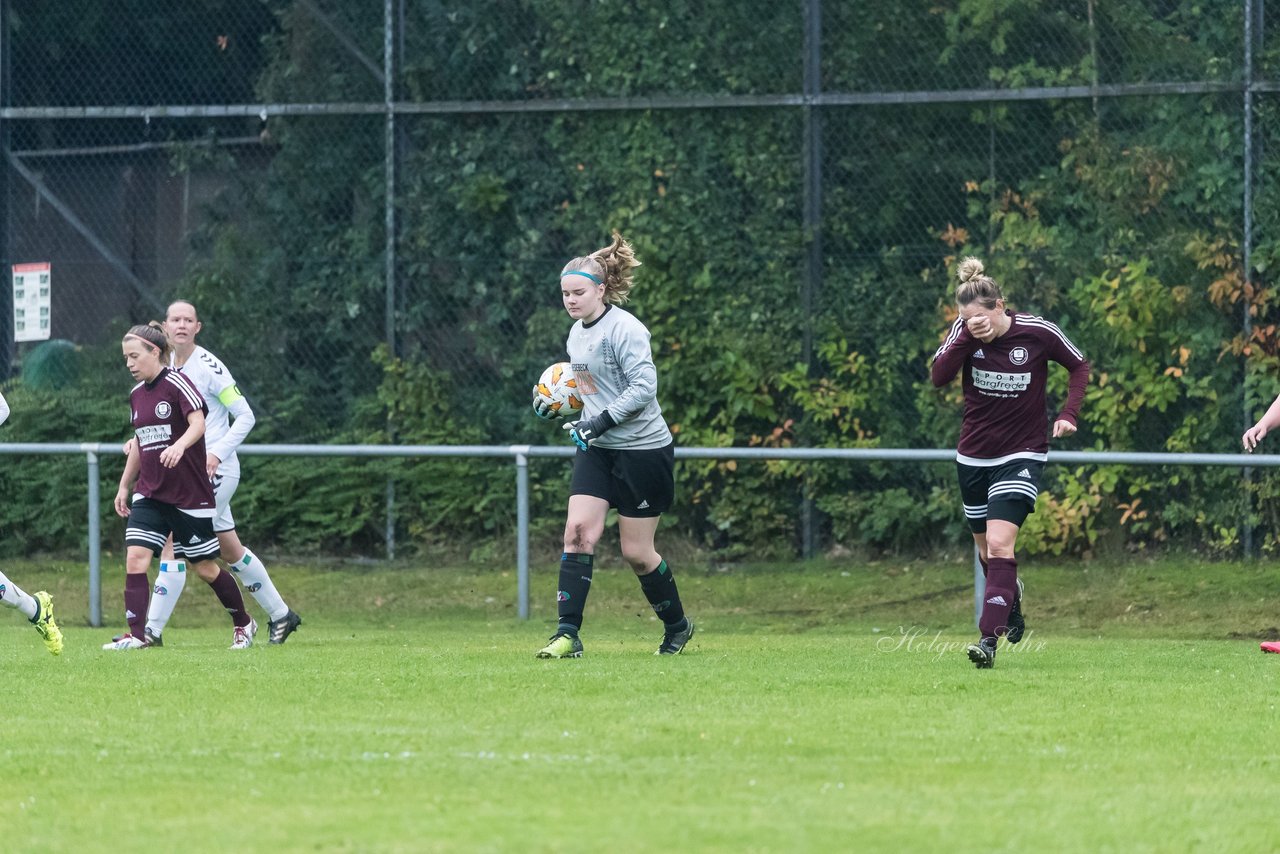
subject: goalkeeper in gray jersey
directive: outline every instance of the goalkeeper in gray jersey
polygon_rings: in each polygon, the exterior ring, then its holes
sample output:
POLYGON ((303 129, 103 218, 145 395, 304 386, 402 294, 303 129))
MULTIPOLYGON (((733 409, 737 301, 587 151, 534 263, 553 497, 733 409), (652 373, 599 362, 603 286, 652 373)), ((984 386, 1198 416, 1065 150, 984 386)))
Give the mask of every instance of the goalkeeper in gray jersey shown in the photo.
MULTIPOLYGON (((575 456, 559 574, 558 627, 546 646, 537 653, 538 658, 578 658, 584 650, 579 635, 592 577, 595 546, 601 536, 609 507, 616 507, 622 556, 635 572, 645 596, 664 625, 664 636, 656 655, 680 654, 694 633, 694 623, 686 617, 669 563, 655 551, 654 538, 661 514, 669 508, 674 496, 674 443, 656 398, 657 377, 647 328, 620 305, 628 300, 636 260, 631 246, 615 231, 611 244, 587 256, 573 259, 562 270, 560 282, 563 305, 574 322, 566 346, 584 408, 579 419, 562 425, 579 450, 575 456)), ((542 418, 556 417, 534 394, 534 410, 542 418)))

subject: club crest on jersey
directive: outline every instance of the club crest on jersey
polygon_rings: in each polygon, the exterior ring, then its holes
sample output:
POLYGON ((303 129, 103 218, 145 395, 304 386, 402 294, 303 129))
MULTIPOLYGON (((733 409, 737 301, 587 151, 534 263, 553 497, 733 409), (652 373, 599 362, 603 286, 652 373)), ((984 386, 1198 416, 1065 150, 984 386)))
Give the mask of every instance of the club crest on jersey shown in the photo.
POLYGON ((1010 361, 1016 365, 1023 365, 1029 360, 1029 354, 1026 348, 1021 346, 1017 346, 1010 351, 1010 361))
POLYGON ((155 413, 156 417, 164 419, 169 417, 172 411, 170 404, 166 401, 160 401, 155 408, 155 413))

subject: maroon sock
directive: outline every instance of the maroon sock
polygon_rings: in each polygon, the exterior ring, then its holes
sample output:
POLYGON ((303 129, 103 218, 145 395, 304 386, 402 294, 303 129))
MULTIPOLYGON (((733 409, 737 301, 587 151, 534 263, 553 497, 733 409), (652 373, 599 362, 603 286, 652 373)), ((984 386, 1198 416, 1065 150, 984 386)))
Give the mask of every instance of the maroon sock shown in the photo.
POLYGON ((146 573, 131 573, 126 575, 126 580, 124 592, 125 615, 131 634, 140 640, 145 640, 145 624, 149 601, 150 585, 146 573))
POLYGON ((978 560, 981 566, 982 572, 984 579, 987 577, 989 570, 988 561, 984 560, 978 555, 978 560))
POLYGON ((236 627, 243 627, 249 625, 250 617, 246 610, 239 586, 225 569, 221 569, 218 575, 213 581, 208 583, 223 606, 232 617, 233 623, 236 627))
POLYGON ((979 629, 983 638, 994 638, 1007 632, 1008 616, 1016 598, 1017 565, 1015 559, 1009 559, 993 557, 988 559, 988 570, 982 614, 979 623, 979 629))

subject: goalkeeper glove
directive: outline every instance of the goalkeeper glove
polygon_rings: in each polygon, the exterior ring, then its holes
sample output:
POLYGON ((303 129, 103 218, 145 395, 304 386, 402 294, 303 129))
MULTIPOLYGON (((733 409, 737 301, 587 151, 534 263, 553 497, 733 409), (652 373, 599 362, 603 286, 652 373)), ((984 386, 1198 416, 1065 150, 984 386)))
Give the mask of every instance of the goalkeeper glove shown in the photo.
POLYGON ((568 430, 570 438, 580 450, 586 451, 592 441, 596 440, 608 430, 616 426, 616 422, 607 409, 591 418, 565 423, 563 429, 568 430))
POLYGON ((556 412, 552 410, 544 398, 540 395, 536 386, 533 388, 532 406, 533 412, 540 418, 546 420, 553 420, 558 417, 556 412))

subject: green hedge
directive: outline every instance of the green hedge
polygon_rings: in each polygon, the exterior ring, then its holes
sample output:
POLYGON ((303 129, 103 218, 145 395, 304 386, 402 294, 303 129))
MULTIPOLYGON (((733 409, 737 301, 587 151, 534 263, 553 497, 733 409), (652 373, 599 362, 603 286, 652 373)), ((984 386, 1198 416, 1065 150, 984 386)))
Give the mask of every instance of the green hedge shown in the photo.
MULTIPOLYGON (((383 126, 377 117, 271 119, 272 162, 263 172, 225 163, 228 183, 196 241, 189 275, 176 286, 212 320, 202 339, 230 363, 263 417, 254 441, 549 443, 563 438, 528 415, 528 388, 545 365, 562 357, 568 322, 559 304, 555 274, 567 258, 602 245, 612 227, 632 237, 642 262, 632 308, 652 330, 662 404, 680 443, 689 446, 951 447, 959 429, 959 386, 937 391, 928 382, 927 363, 951 317, 952 270, 962 254, 982 255, 1016 307, 1053 318, 1095 364, 1079 435, 1057 447, 1099 450, 1233 451, 1245 426, 1280 390, 1276 303, 1266 279, 1277 255, 1277 182, 1258 184, 1250 285, 1241 264, 1243 122, 1237 93, 975 104, 911 104, 823 109, 822 279, 808 314, 802 297, 809 240, 803 221, 803 114, 792 107, 403 117, 396 356, 383 348, 383 126)), ((546 2, 521 3, 518 37, 497 2, 411 9, 406 88, 409 98, 534 97, 797 91, 800 7, 740 5, 712 17, 665 3, 546 2)), ((1237 3, 1108 3, 1093 31, 1069 9, 1010 0, 913 9, 830 4, 823 65, 828 87, 852 90, 943 80, 968 86, 1087 85, 1094 80, 1236 80, 1242 14, 1237 3)), ((723 555, 795 553, 802 498, 814 498, 822 546, 897 550, 961 546, 967 538, 949 466, 694 462, 679 465, 680 499, 666 527, 723 555)), ((377 552, 383 528, 385 482, 394 481, 404 540, 423 547, 448 543, 481 550, 511 530, 515 487, 509 468, 487 460, 421 463, 252 461, 237 508, 262 540, 297 549, 377 552)), ((1102 547, 1146 548, 1171 543, 1231 551, 1247 518, 1268 551, 1280 544, 1276 477, 1207 469, 1052 467, 1020 544, 1028 552, 1083 553, 1102 547)), ((318 42, 331 36, 286 9, 257 85, 264 101, 361 100, 366 80, 334 71, 318 42)), ((87 423, 44 420, 40 395, 15 390, 14 437, 87 437, 87 423)), ((534 483, 538 533, 554 538, 563 508, 564 469, 546 466, 534 483)), ((73 519, 75 483, 49 493, 49 512, 73 519)), ((37 475, 25 466, 9 472, 11 495, 30 491, 37 475)), ((1254 133, 1277 137, 1277 113, 1264 103, 1254 133)), ((37 544, 67 547, 76 534, 71 523, 37 544)), ((122 422, 103 418, 93 426, 119 436, 122 422)))

